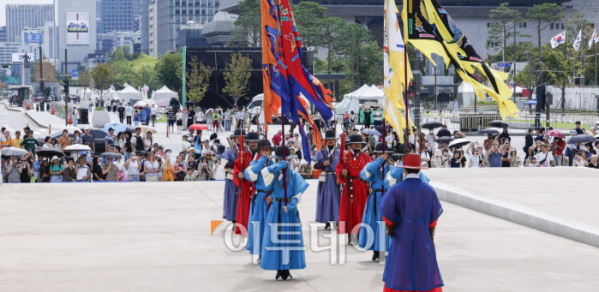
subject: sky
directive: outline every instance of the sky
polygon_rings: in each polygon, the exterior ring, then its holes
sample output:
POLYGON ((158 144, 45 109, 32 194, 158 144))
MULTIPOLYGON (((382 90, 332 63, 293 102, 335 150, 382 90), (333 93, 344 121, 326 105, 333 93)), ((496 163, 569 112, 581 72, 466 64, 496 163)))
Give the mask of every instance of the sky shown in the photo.
POLYGON ((0 0, 0 26, 5 26, 6 24, 6 16, 5 9, 7 4, 51 4, 54 2, 51 0, 0 0))

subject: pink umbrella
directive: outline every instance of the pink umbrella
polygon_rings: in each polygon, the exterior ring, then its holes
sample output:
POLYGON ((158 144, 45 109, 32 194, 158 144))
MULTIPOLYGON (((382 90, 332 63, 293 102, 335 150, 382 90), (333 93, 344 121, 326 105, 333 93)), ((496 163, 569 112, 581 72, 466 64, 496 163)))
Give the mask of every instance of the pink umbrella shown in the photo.
POLYGON ((544 135, 552 136, 558 138, 565 139, 565 137, 562 133, 557 130, 555 130, 545 131, 544 135))
POLYGON ((161 107, 165 107, 166 105, 164 101, 163 100, 159 100, 161 101, 158 101, 158 105, 161 107))

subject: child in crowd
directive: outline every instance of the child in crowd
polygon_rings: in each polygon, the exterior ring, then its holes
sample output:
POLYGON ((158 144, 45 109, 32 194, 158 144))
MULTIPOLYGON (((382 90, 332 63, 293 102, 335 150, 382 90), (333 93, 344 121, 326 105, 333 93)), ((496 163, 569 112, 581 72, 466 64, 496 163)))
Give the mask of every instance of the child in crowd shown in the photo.
POLYGON ((190 167, 188 168, 187 169, 188 172, 184 179, 184 181, 197 181, 197 177, 194 174, 194 168, 190 167))

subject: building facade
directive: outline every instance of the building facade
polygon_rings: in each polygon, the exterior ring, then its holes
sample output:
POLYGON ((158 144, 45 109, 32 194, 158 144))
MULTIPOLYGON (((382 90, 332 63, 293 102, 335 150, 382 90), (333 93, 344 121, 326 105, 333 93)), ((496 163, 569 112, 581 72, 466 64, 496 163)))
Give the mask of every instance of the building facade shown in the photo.
POLYGON ((220 4, 220 0, 156 0, 157 4, 158 30, 158 54, 163 54, 176 49, 179 29, 189 21, 201 24, 212 23, 214 15, 219 11, 220 4))
MULTIPOLYGON (((157 31, 158 33, 157 26, 157 5, 156 0, 150 0, 148 11, 148 55, 154 58, 158 58, 158 50, 157 31)), ((143 33, 142 35, 142 43, 143 41, 143 33)))
POLYGON ((0 42, 6 42, 7 40, 7 31, 6 26, 0 26, 0 42))
POLYGON ((203 25, 201 24, 197 24, 192 21, 185 25, 181 27, 178 33, 177 49, 181 48, 185 46, 196 47, 205 47, 209 46, 208 42, 205 36, 202 35, 203 25))
POLYGON ((58 52, 57 50, 59 68, 57 68, 60 72, 65 73, 65 49, 67 49, 68 60, 67 61, 68 67, 66 72, 70 72, 83 62, 88 56, 95 54, 97 38, 96 13, 96 0, 56 0, 58 15, 57 19, 58 33, 58 52))
POLYGON ((102 21, 102 32, 106 33, 114 31, 134 31, 138 30, 138 26, 139 18, 141 13, 139 0, 102 0, 101 4, 102 10, 101 9, 102 21))
POLYGON ((45 21, 54 21, 54 9, 53 5, 14 4, 6 4, 6 12, 7 42, 19 42, 21 39, 21 32, 26 28, 43 28, 45 21))

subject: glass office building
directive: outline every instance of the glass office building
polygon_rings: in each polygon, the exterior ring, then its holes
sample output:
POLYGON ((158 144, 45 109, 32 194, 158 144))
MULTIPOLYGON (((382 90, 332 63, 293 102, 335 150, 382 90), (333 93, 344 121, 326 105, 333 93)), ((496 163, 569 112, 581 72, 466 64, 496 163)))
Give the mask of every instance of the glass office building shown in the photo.
POLYGON ((141 14, 141 4, 140 0, 101 0, 102 32, 105 33, 115 31, 135 31, 139 30, 139 21, 141 14))
POLYGON ((8 42, 21 42, 21 32, 26 28, 43 28, 46 21, 54 21, 54 10, 53 5, 14 4, 6 4, 6 23, 7 31, 6 33, 8 42))
POLYGON ((158 42, 157 46, 159 54, 164 54, 169 51, 177 49, 178 32, 182 26, 187 24, 188 20, 200 24, 205 24, 213 21, 214 16, 218 11, 221 0, 157 0, 157 15, 158 21, 157 30, 158 42))

